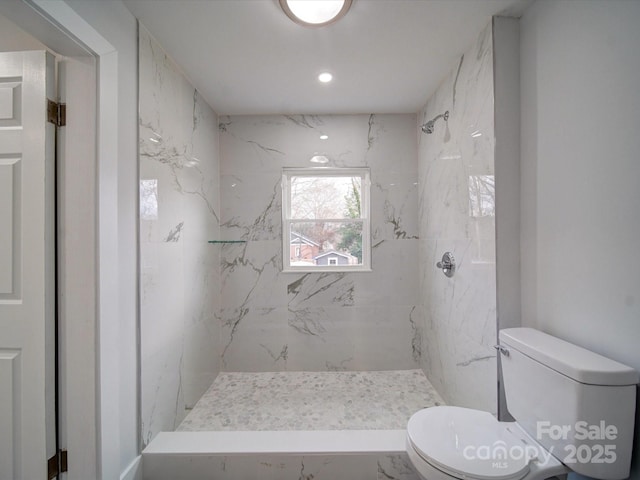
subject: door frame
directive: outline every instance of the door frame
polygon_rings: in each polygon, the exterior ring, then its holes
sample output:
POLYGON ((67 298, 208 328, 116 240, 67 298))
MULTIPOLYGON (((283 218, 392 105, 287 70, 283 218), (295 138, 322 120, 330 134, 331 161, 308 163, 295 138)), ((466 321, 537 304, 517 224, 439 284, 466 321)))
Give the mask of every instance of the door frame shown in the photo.
MULTIPOLYGON (((94 390, 95 404, 76 405, 73 415, 89 423, 82 432, 67 430, 65 437, 72 467, 74 458, 84 458, 79 470, 69 471, 68 480, 92 478, 107 479, 121 479, 121 462, 119 416, 120 365, 117 358, 119 335, 118 205, 118 75, 118 50, 67 4, 62 0, 13 0, 7 11, 0 12, 40 41, 60 54, 72 56, 78 52, 78 44, 95 57, 98 68, 96 72, 95 195, 85 201, 92 202, 95 231, 80 232, 95 247, 82 253, 83 261, 95 265, 95 297, 86 316, 93 329, 95 345, 66 344, 66 351, 76 353, 94 350, 95 369, 75 369, 73 376, 67 376, 69 365, 61 364, 69 392, 82 392, 90 385, 94 390), (94 438, 95 442, 86 440, 94 438)), ((69 202, 63 215, 71 216, 81 214, 86 205, 69 202)), ((138 461, 127 469, 132 478, 139 474, 138 461)), ((59 294, 71 296, 79 294, 71 284, 68 291, 59 294)), ((80 174, 70 180, 81 183, 80 174)), ((60 429, 65 430, 68 426, 61 424, 60 429)), ((81 333, 70 338, 81 338, 81 333)), ((68 328, 79 328, 76 324, 68 328)))

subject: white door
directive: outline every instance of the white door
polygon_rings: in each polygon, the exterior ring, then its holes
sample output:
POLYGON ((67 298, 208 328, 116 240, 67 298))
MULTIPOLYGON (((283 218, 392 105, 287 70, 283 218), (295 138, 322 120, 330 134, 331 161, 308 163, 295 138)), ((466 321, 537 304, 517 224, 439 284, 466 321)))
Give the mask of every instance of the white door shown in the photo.
POLYGON ((54 226, 55 218, 55 166, 54 155, 55 125, 46 122, 47 97, 54 99, 54 58, 43 51, 0 53, 0 480, 43 480, 47 478, 47 459, 55 453, 55 264, 54 226))

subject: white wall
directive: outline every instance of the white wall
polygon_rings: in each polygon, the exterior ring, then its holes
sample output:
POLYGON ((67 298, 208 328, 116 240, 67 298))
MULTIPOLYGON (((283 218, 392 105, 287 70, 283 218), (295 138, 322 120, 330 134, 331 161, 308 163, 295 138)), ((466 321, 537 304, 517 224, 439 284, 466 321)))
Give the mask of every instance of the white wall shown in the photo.
POLYGON ((16 25, 5 17, 0 14, 0 51, 4 52, 34 50, 42 50, 46 49, 46 46, 21 28, 16 25))
MULTIPOLYGON (((522 312, 524 325, 535 327, 627 364, 640 370, 640 211, 640 135, 638 131, 640 114, 640 27, 640 1, 557 1, 536 1, 521 18, 521 171, 522 189, 521 198, 522 312)), ((640 456, 640 448, 636 447, 636 457, 640 456)))

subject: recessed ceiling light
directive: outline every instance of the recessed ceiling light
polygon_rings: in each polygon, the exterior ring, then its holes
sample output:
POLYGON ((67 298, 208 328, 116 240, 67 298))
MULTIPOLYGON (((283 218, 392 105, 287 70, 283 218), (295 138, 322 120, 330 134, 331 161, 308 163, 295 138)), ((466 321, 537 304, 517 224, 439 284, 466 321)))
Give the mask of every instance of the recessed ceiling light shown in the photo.
POLYGON ((323 133, 320 137, 321 140, 325 140, 329 138, 328 135, 324 134, 323 133))
POLYGON ((324 73, 319 74, 318 79, 320 82, 325 83, 331 82, 333 77, 331 73, 327 72, 322 72, 324 73))
POLYGON ((353 0, 279 0, 281 7, 288 17, 292 19, 296 23, 307 26, 320 26, 327 25, 336 21, 347 13, 353 0))

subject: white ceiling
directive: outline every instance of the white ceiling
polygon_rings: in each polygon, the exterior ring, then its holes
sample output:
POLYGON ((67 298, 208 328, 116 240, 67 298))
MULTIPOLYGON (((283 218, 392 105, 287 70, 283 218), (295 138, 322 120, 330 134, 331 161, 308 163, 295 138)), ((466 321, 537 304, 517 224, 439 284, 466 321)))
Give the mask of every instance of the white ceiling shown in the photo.
POLYGON ((355 0, 346 16, 333 25, 317 28, 303 27, 291 21, 280 8, 277 0, 123 0, 130 10, 161 44, 218 114, 262 114, 285 113, 323 114, 388 113, 413 113, 418 111, 496 13, 519 16, 531 0, 355 0), (332 72, 335 79, 329 84, 319 84, 316 75, 325 70, 332 72))

